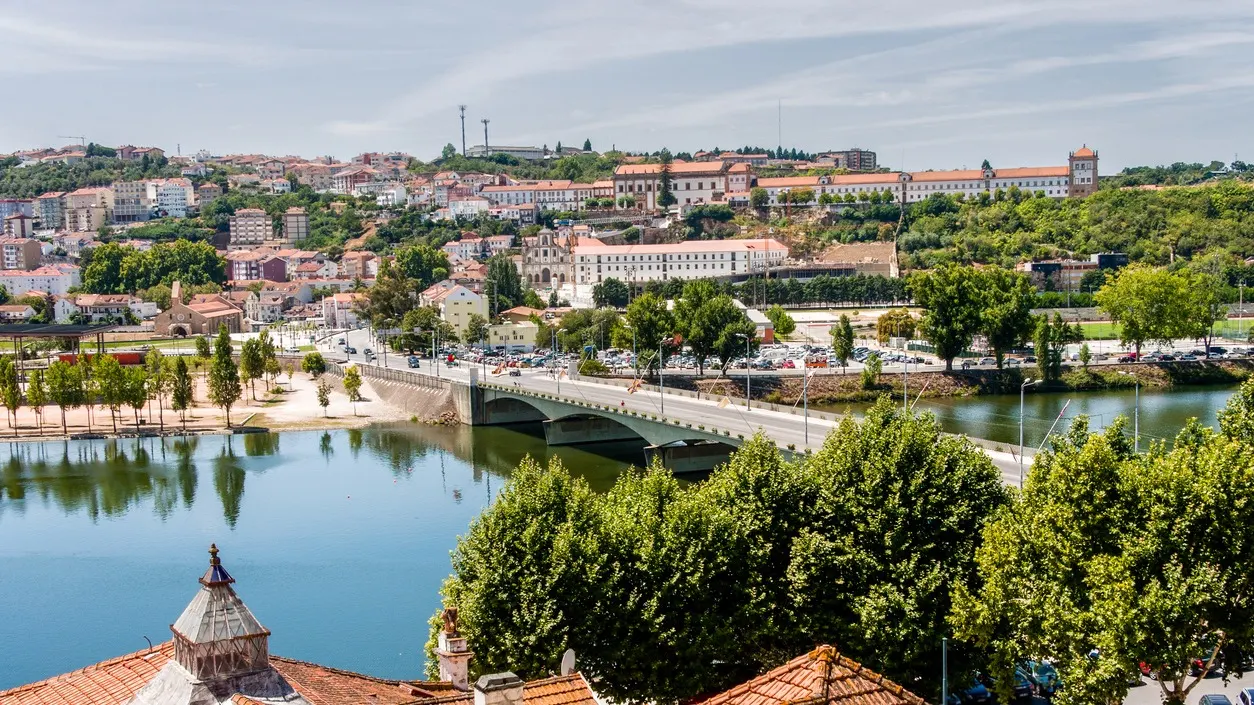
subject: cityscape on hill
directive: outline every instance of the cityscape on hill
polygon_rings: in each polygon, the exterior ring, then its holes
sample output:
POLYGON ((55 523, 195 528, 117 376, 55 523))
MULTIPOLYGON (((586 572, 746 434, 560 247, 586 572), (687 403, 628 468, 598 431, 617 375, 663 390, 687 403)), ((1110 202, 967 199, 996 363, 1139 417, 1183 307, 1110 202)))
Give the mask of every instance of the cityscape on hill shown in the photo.
POLYGON ((588 3, 282 3, 202 6, 53 2, 2 9, 9 99, 0 133, 0 401, 9 456, 0 466, 0 705, 1254 705, 1254 323, 1244 289, 1254 284, 1254 165, 1245 162, 1254 4, 1131 0, 970 2, 588 3))

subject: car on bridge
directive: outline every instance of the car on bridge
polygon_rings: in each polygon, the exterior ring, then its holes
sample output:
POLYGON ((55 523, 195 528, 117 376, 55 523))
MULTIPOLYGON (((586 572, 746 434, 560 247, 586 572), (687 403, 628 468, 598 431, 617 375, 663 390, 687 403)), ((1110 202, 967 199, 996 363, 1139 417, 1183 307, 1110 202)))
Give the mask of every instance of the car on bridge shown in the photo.
POLYGON ((411 355, 407 359, 407 364, 409 368, 416 369, 421 367, 421 360, 417 356, 411 355))

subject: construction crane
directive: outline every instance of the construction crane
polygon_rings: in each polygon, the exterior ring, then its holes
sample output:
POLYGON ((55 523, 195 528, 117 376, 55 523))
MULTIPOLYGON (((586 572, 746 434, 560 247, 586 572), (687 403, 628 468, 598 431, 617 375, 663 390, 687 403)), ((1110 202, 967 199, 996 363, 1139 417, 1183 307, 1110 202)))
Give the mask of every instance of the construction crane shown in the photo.
POLYGON ((57 135, 58 139, 74 139, 79 140, 81 145, 85 147, 86 143, 85 136, 75 136, 57 135))

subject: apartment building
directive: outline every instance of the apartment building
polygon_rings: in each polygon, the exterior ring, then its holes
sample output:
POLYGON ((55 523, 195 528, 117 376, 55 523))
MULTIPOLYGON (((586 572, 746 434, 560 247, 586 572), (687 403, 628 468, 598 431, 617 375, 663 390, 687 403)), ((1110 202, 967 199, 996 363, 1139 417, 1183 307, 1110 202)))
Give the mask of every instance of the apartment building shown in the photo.
POLYGON ((124 181, 112 183, 113 199, 112 219, 114 223, 128 223, 141 222, 149 220, 152 208, 152 202, 149 198, 149 191, 148 184, 143 181, 124 181))
POLYGON ((458 284, 446 280, 431 286, 419 295, 420 305, 435 308, 439 313, 441 319, 453 326, 460 336, 465 334, 469 326, 471 315, 477 314, 486 320, 488 316, 487 305, 485 298, 458 284))
POLYGON ((43 266, 30 270, 8 270, 0 272, 0 285, 4 286, 11 294, 16 295, 32 290, 44 292, 57 296, 63 296, 72 288, 81 284, 80 271, 78 267, 70 265, 63 265, 59 267, 43 266))
POLYGON ((221 197, 223 193, 222 188, 218 185, 211 182, 205 182, 196 188, 196 204, 202 208, 206 205, 221 197))
POLYGON ((288 247, 294 247, 306 239, 309 235, 309 218, 304 208, 294 206, 286 210, 282 216, 282 243, 288 247))
POLYGON ((195 199, 195 190, 189 179, 181 178, 171 179, 154 179, 147 182, 147 192, 150 204, 155 205, 159 214, 165 217, 185 218, 189 208, 195 199))
POLYGON ((750 274, 766 271, 783 263, 789 253, 786 246, 772 239, 691 241, 672 244, 644 245, 606 245, 584 237, 571 249, 575 283, 596 285, 608 277, 631 283, 678 279, 685 280, 750 274))
POLYGON ((0 199, 0 219, 16 214, 20 213, 34 217, 34 201, 27 199, 0 199))
POLYGON ((46 192, 35 199, 35 209, 34 213, 38 219, 40 227, 44 229, 61 229, 64 224, 65 192, 46 192))
POLYGON ((34 236, 34 219, 24 214, 19 213, 7 217, 3 219, 2 233, 4 237, 11 238, 30 238, 34 236))
POLYGON ((379 259, 373 252, 365 251, 352 251, 344 254, 339 265, 339 275, 348 279, 374 279, 377 275, 379 259))
POLYGON ((273 228, 270 216, 263 210, 255 208, 246 208, 238 210, 230 219, 229 226, 229 250, 250 249, 260 247, 267 241, 273 239, 273 228))
MULTIPOLYGON (((40 242, 31 238, 22 236, 10 236, 6 231, 6 236, 0 240, 0 266, 4 270, 33 270, 39 268, 42 260, 42 251, 40 242)), ((9 216, 15 218, 20 216, 9 216)))

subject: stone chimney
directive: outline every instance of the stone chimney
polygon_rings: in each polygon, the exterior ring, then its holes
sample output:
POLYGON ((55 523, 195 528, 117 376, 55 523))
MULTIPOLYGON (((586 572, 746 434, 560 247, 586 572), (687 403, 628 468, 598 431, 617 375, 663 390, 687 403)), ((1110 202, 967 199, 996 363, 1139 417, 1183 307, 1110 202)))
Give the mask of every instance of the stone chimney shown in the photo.
POLYGON ((476 683, 474 689, 474 705, 523 705, 524 697, 524 681, 514 673, 506 672, 481 676, 476 683))
POLYGON ((468 648, 466 639, 458 633, 457 624, 458 611, 456 607, 447 607, 441 614, 445 624, 438 636, 437 653, 440 679, 450 682, 454 689, 464 692, 469 690, 468 675, 468 663, 474 654, 468 648))

